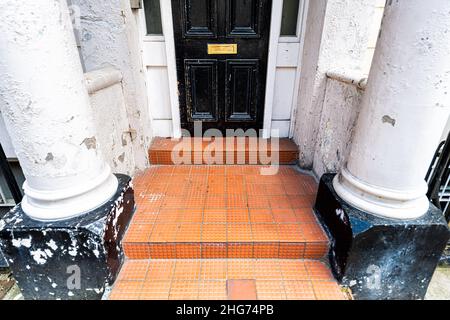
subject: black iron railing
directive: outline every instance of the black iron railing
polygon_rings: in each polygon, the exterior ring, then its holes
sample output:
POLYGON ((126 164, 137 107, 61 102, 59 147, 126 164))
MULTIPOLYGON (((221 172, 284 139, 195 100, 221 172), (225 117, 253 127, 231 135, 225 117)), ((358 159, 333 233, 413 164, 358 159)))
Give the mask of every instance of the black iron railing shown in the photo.
MULTIPOLYGON (((14 175, 7 158, 1 145, 0 143, 0 170, 5 180, 6 184, 13 199, 15 203, 16 204, 20 203, 22 199, 23 195, 14 175)), ((3 194, 5 193, 4 191, 3 194)), ((2 199, 5 200, 7 199, 2 199)))
POLYGON ((450 222, 450 133, 446 141, 441 142, 438 147, 426 176, 426 180, 428 183, 428 197, 432 203, 442 210, 447 222, 450 222))

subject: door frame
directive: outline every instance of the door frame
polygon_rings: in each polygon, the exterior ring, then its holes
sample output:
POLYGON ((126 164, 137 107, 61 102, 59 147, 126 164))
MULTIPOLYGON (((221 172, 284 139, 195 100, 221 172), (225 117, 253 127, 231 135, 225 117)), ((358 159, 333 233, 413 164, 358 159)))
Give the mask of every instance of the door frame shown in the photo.
MULTIPOLYGON (((181 126, 179 103, 178 82, 176 66, 176 58, 172 8, 172 0, 160 0, 161 18, 163 33, 163 37, 152 37, 157 41, 164 41, 169 84, 170 102, 172 117, 172 132, 173 138, 180 138, 182 133, 181 126)), ((278 50, 280 40, 283 0, 273 0, 272 4, 268 54, 266 84, 263 123, 263 138, 271 138, 273 105, 274 101, 278 50)), ((297 25, 298 29, 298 37, 300 42, 296 74, 291 111, 292 116, 290 122, 289 137, 292 137, 295 120, 295 116, 298 105, 298 89, 300 81, 301 63, 306 25, 306 14, 308 10, 309 0, 301 0, 297 25)), ((145 13, 140 9, 139 19, 140 21, 141 41, 148 41, 149 36, 145 36, 145 13)), ((289 42, 289 40, 283 41, 281 36, 281 42, 289 42)), ((143 69, 146 70, 145 64, 143 69)))
POLYGON ((282 16, 283 0, 272 0, 272 8, 269 41, 269 50, 267 66, 266 88, 265 93, 264 115, 263 126, 263 133, 262 137, 266 139, 271 137, 272 118, 273 110, 273 105, 275 89, 276 70, 278 42, 279 42, 282 16))
POLYGON ((173 132, 174 138, 181 138, 182 133, 181 126, 181 122, 179 102, 178 86, 178 82, 176 64, 175 44, 173 23, 172 4, 172 0, 167 1, 165 0, 160 1, 161 13, 161 18, 166 47, 167 65, 168 70, 169 86, 170 97, 171 103, 173 132))

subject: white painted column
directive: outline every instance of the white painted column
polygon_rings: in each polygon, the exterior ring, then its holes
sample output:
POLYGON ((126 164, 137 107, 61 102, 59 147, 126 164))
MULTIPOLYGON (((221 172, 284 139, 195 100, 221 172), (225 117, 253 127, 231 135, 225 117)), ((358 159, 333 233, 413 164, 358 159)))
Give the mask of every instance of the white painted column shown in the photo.
POLYGON ((436 147, 450 113, 450 0, 398 0, 387 2, 383 23, 365 93, 349 159, 347 165, 334 180, 334 187, 339 196, 354 206, 367 212, 391 218, 408 219, 420 217, 428 211, 429 203, 426 197, 427 186, 424 178, 436 147))
POLYGON ((10 0, 3 0, 0 5, 0 104, 7 128, 26 178, 24 186, 25 196, 22 202, 22 209, 32 218, 42 220, 58 220, 80 215, 105 203, 117 190, 117 180, 103 159, 96 141, 96 134, 89 99, 77 50, 68 8, 65 0, 26 0, 22 1, 10 0))

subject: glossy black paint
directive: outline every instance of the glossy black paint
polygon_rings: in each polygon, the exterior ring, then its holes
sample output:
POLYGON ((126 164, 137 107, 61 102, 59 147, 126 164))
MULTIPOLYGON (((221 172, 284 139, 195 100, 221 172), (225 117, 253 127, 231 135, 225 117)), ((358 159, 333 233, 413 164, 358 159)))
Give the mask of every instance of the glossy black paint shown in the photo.
POLYGON ((364 212, 348 204, 337 195, 332 184, 334 174, 326 174, 322 176, 314 209, 319 218, 329 234, 331 242, 329 257, 332 269, 337 279, 352 290, 355 299, 373 300, 380 299, 424 299, 429 283, 443 251, 450 236, 446 222, 441 211, 431 204, 427 213, 419 219, 401 220, 388 219, 364 212))
POLYGON ((270 27, 271 0, 173 0, 172 4, 181 121, 182 127, 193 133, 194 121, 202 121, 203 131, 215 127, 225 133, 225 129, 262 129, 270 27), (237 44, 237 54, 208 54, 208 44, 237 44))

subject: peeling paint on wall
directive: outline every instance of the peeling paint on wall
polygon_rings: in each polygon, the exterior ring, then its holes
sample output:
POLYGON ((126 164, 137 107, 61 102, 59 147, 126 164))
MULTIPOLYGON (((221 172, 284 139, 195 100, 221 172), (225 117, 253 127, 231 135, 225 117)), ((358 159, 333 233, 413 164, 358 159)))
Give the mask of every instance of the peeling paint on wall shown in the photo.
MULTIPOLYGON (((137 22, 137 16, 130 10, 129 0, 92 1, 72 0, 73 4, 80 7, 81 15, 81 51, 87 72, 107 67, 112 67, 120 71, 123 76, 122 84, 126 116, 124 120, 128 121, 130 127, 136 130, 138 138, 133 141, 129 141, 133 146, 134 153, 133 168, 144 169, 148 164, 147 152, 152 138, 151 121, 148 112, 147 93, 144 76, 142 72, 142 59, 140 50, 139 33, 137 22)), ((111 159, 106 159, 111 163, 111 159)))
POLYGON ((92 149, 96 149, 97 145, 96 138, 94 137, 90 137, 92 138, 85 138, 82 143, 83 144, 85 145, 88 150, 92 149))
POLYGON ((320 132, 321 115, 327 88, 327 79, 326 74, 330 69, 349 70, 356 70, 360 69, 366 56, 370 31, 368 21, 373 18, 375 11, 373 0, 354 1, 350 0, 316 0, 310 1, 305 42, 302 63, 302 75, 299 92, 299 102, 294 133, 294 139, 299 146, 300 156, 300 165, 304 168, 312 168, 314 159, 316 146, 320 132))
POLYGON ((382 121, 383 123, 387 123, 391 125, 393 126, 391 127, 395 127, 396 121, 396 120, 387 115, 385 115, 382 117, 382 121))
POLYGON ((314 161, 313 170, 317 176, 321 176, 325 173, 334 172, 338 172, 345 162, 350 151, 352 137, 359 112, 359 107, 363 91, 357 87, 358 80, 353 83, 347 83, 334 79, 328 78, 319 127, 318 129, 317 142, 314 154, 314 161))
POLYGON ((134 146, 131 139, 131 135, 126 133, 129 129, 129 124, 126 107, 126 102, 123 93, 123 83, 119 81, 120 77, 113 76, 119 71, 113 68, 105 68, 87 73, 85 76, 91 83, 95 83, 99 79, 106 82, 104 85, 99 85, 92 89, 90 95, 91 105, 93 112, 95 124, 97 128, 97 138, 106 162, 111 166, 113 172, 133 175, 135 168, 134 146), (108 80, 112 78, 116 81, 108 80))

